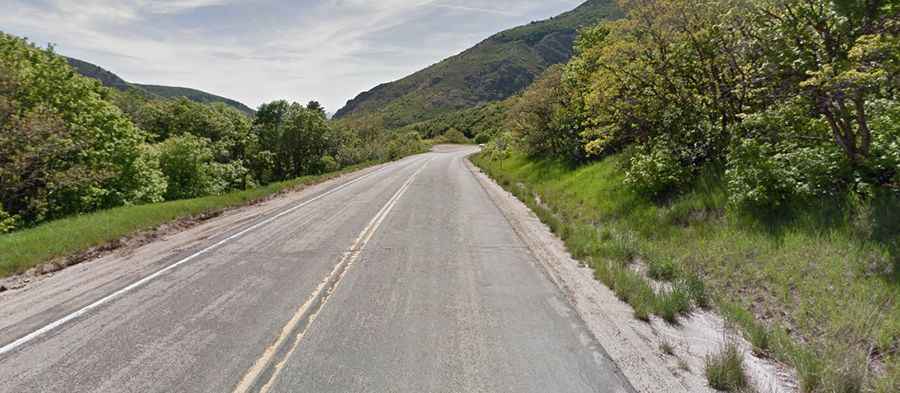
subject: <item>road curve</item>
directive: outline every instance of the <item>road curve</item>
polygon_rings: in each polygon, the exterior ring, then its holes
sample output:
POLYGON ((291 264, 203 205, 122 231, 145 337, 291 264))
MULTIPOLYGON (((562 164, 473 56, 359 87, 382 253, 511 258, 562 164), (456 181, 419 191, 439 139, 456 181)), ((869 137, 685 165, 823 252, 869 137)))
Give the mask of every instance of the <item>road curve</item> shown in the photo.
POLYGON ((0 294, 0 392, 616 392, 633 391, 587 330, 464 163, 473 148, 445 148, 346 176, 257 206, 244 208, 144 246, 69 269, 20 290, 0 294))

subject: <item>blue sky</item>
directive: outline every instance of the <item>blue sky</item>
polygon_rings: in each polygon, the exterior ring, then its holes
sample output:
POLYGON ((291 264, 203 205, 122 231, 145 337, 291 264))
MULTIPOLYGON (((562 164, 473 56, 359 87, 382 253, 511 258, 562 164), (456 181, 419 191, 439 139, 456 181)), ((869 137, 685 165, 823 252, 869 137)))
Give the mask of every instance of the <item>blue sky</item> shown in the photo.
POLYGON ((499 0, 485 1, 463 0, 266 0, 250 1, 228 0, 3 0, 0 30, 28 38, 40 45, 55 44, 57 52, 97 64, 132 82, 192 87, 239 100, 250 106, 281 98, 303 102, 316 98, 330 111, 336 111, 350 98, 381 83, 395 80, 459 52, 504 29, 553 16, 576 7, 582 0, 499 0))

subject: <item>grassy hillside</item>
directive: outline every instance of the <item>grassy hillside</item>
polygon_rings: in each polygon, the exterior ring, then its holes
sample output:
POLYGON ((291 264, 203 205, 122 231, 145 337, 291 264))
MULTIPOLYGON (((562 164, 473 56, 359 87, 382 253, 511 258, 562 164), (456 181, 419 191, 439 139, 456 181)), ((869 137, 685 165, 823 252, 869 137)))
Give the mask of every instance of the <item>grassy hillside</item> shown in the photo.
POLYGON ((220 102, 232 107, 248 115, 252 115, 254 110, 243 104, 237 101, 209 93, 194 89, 179 87, 148 85, 127 82, 116 74, 99 66, 77 59, 66 57, 67 62, 79 73, 84 76, 98 80, 105 86, 113 88, 122 91, 136 90, 143 93, 147 93, 150 97, 173 98, 184 97, 196 102, 203 103, 211 103, 220 102))
POLYGON ((368 118, 389 128, 397 128, 427 120, 439 115, 504 99, 524 89, 549 66, 568 61, 573 55, 572 45, 579 27, 595 23, 603 19, 620 17, 620 11, 613 0, 590 0, 574 10, 548 20, 533 23, 496 34, 472 48, 403 79, 381 85, 361 94, 336 113, 335 118, 368 118))
POLYGON ((232 107, 246 114, 252 115, 255 111, 247 106, 237 101, 198 90, 189 88, 153 85, 137 84, 132 84, 159 97, 168 98, 173 98, 184 97, 196 102, 203 103, 213 103, 220 102, 232 107))
POLYGON ((854 214, 850 203, 839 199, 818 201, 815 205, 789 206, 762 216, 729 211, 726 187, 720 176, 701 176, 688 193, 663 202, 641 197, 627 186, 622 168, 629 162, 625 154, 576 168, 556 160, 532 159, 516 152, 508 158, 494 161, 479 156, 473 161, 535 211, 564 241, 575 256, 595 269, 597 277, 633 306, 638 319, 653 313, 677 323, 678 314, 688 312, 691 304, 715 306, 741 329, 760 354, 774 357, 797 367, 805 392, 860 391, 842 387, 870 385, 874 392, 894 392, 900 381, 897 347, 900 334, 900 276, 897 271, 897 250, 900 245, 900 213, 896 209, 900 196, 887 193, 874 203, 866 216, 854 214), (655 292, 635 271, 645 271, 655 279, 672 282, 672 293, 655 292))

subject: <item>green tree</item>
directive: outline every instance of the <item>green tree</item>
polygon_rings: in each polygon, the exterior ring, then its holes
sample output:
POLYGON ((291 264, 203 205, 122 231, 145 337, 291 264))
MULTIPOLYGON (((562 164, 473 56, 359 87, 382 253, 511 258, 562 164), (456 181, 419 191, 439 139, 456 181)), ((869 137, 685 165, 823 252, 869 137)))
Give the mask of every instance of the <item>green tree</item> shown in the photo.
POLYGON ((520 96, 514 100, 508 113, 507 122, 515 133, 523 150, 531 156, 558 157, 578 162, 585 157, 580 129, 571 109, 569 94, 562 82, 563 67, 559 66, 552 66, 520 96))
POLYGON ((890 0, 838 1, 791 0, 778 2, 767 2, 759 9, 763 15, 759 29, 771 68, 769 84, 778 87, 788 85, 785 94, 801 93, 809 98, 816 113, 827 119, 834 141, 840 146, 851 165, 863 166, 870 157, 873 136, 867 102, 875 99, 896 97, 898 85, 898 66, 900 62, 900 38, 896 35, 900 29, 900 7, 890 0))
POLYGON ((333 131, 319 111, 309 109, 297 103, 289 104, 285 101, 276 101, 260 107, 254 126, 254 130, 259 138, 261 150, 271 152, 274 159, 274 176, 279 179, 284 179, 306 175, 320 173, 326 168, 322 158, 329 155, 333 157, 337 147, 333 131))
POLYGON ((71 214, 133 203, 154 202, 162 199, 163 187, 160 171, 144 158, 143 135, 109 99, 109 92, 96 81, 79 76, 65 61, 50 50, 39 49, 21 39, 0 33, 0 148, 0 201, 8 214, 20 216, 24 223, 34 223, 71 214))
POLYGON ((171 137, 156 146, 161 168, 167 180, 166 200, 172 200, 192 198, 208 195, 215 192, 215 178, 212 171, 213 153, 208 140, 191 134, 186 134, 171 137))

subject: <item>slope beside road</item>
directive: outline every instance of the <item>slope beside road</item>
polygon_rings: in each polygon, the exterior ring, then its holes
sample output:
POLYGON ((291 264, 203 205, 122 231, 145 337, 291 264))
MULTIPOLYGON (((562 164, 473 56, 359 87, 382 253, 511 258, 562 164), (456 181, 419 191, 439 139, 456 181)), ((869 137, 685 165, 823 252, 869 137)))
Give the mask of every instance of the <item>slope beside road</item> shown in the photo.
POLYGON ((240 209, 186 231, 138 248, 68 269, 22 290, 0 293, 0 392, 190 392, 301 391, 330 392, 362 391, 433 392, 629 392, 633 390, 555 285, 543 274, 533 256, 463 161, 474 148, 444 148, 337 179, 260 205, 240 209))

